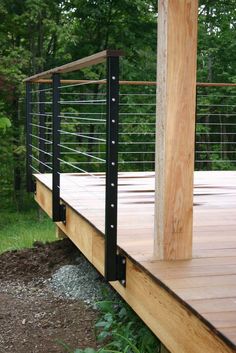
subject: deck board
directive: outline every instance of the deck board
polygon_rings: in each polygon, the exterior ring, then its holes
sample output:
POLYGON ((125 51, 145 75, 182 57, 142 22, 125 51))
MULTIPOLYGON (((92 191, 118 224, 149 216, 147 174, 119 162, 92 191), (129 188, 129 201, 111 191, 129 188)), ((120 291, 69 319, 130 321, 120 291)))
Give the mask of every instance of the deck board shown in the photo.
MULTIPOLYGON (((154 173, 121 173, 119 179, 119 197, 118 240, 119 246, 158 280, 160 281, 195 311, 212 326, 223 335, 236 347, 236 172, 228 172, 195 172, 194 205, 193 260, 180 261, 156 261, 152 255, 153 239, 154 205, 154 173)), ((77 174, 67 174, 61 176, 61 198, 77 212, 90 221, 97 230, 104 234, 104 217, 105 179, 103 175, 95 177, 77 174)), ((51 190, 51 175, 36 175, 38 179, 51 190)))

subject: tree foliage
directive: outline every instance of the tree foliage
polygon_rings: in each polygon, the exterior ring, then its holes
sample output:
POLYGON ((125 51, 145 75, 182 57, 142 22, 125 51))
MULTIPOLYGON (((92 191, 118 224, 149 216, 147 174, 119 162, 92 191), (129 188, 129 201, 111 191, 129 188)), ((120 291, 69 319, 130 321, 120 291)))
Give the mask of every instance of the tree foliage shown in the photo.
MULTIPOLYGON (((107 48, 123 49, 126 53, 122 66, 122 77, 127 80, 155 80, 156 74, 156 30, 157 14, 156 1, 151 0, 22 0, 2 0, 0 4, 0 133, 1 140, 0 149, 1 180, 5 180, 1 185, 0 195, 2 203, 7 204, 14 202, 15 207, 22 208, 23 202, 25 152, 24 143, 25 134, 24 129, 25 122, 24 113, 24 87, 22 83, 23 78, 35 73, 94 53, 107 48), (10 202, 3 202, 3 197, 10 202)), ((198 80, 212 82, 236 82, 235 64, 236 58, 236 12, 234 0, 201 0, 199 9, 198 80)))

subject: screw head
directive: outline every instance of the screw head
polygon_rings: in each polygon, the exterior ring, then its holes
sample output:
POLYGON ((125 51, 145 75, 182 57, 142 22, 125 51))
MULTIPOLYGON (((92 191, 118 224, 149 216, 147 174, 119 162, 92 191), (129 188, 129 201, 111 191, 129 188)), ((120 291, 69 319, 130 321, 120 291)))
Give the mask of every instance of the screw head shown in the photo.
POLYGON ((115 163, 113 162, 110 164, 113 166, 115 166, 115 163))
POLYGON ((109 226, 113 229, 114 227, 114 225, 109 226))
POLYGON ((115 102, 117 100, 114 98, 112 98, 112 102, 115 102))
POLYGON ((111 204, 111 207, 114 208, 114 204, 111 204))

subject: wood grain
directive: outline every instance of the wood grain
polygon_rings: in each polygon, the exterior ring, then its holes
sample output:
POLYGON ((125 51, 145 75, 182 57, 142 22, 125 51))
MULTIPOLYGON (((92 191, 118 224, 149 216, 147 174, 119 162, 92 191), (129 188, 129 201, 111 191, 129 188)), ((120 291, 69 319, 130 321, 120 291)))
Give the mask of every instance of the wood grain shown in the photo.
POLYGON ((195 124, 196 78, 197 34, 198 10, 198 0, 159 0, 158 21, 158 51, 157 82, 159 82, 157 93, 156 162, 156 196, 155 223, 154 254, 157 259, 188 259, 192 257, 193 197, 194 146, 195 124))

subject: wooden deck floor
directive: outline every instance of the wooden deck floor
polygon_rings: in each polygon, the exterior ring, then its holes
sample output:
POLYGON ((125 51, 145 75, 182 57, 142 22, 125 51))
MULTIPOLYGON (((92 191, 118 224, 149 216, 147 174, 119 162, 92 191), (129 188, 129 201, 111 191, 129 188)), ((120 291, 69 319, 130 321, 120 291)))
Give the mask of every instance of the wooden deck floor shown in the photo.
MULTIPOLYGON (((153 238, 154 198, 154 173, 121 173, 119 179, 119 216, 118 239, 119 247, 148 274, 184 305, 216 335, 229 348, 229 352, 236 352, 236 172, 225 172, 195 172, 194 205, 194 218, 193 259, 186 261, 155 261, 152 256, 153 238)), ((64 202, 81 215, 100 233, 104 233, 104 214, 105 180, 103 174, 95 177, 76 174, 61 175, 61 196, 64 202)), ((51 175, 36 175, 37 180, 51 190, 51 175)), ((45 202, 38 196, 38 201, 41 205, 45 202)), ((228 350, 220 349, 214 352, 228 352, 228 350)), ((193 334, 190 327, 189 335, 193 334)))

